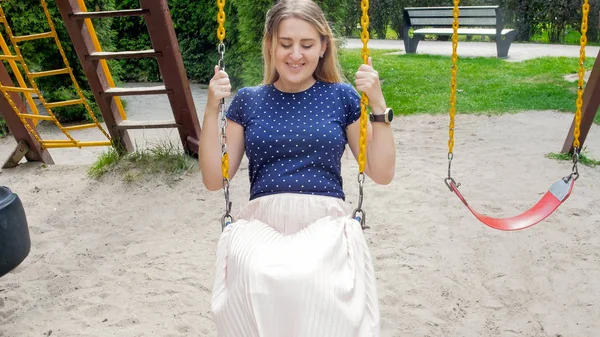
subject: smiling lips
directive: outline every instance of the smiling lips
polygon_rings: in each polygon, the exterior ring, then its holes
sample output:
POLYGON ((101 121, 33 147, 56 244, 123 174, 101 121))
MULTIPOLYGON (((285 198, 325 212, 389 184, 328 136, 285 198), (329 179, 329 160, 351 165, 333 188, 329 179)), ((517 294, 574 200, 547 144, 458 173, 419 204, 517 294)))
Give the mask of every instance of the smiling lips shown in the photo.
POLYGON ((301 64, 295 63, 296 64, 287 63, 288 66, 294 69, 298 69, 302 67, 303 65, 304 67, 304 63, 299 63, 301 64))

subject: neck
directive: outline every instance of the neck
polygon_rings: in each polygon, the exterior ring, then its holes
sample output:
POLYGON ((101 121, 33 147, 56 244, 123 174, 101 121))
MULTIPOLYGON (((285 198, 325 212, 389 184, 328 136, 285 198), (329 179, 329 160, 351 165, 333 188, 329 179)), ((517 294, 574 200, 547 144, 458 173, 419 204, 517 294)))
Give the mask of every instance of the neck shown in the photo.
POLYGON ((286 83, 280 79, 276 80, 273 84, 277 90, 278 89, 279 91, 291 93, 304 91, 308 89, 314 85, 316 81, 317 80, 313 79, 310 81, 301 85, 299 85, 291 83, 286 83))

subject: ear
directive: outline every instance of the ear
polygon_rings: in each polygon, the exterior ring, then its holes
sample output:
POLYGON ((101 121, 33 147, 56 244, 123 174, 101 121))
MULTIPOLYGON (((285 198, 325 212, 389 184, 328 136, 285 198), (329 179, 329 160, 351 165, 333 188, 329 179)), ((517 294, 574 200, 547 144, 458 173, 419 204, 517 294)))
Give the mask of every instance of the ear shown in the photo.
POLYGON ((323 58, 324 54, 326 51, 328 42, 327 39, 324 39, 324 42, 323 40, 320 53, 320 57, 323 58))

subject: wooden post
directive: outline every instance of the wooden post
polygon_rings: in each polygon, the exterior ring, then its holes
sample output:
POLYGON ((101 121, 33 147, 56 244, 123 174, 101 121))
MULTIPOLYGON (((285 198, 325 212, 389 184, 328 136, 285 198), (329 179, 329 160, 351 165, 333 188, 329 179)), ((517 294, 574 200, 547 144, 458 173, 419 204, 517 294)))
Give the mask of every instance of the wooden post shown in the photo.
MULTIPOLYGON (((579 139, 580 143, 580 150, 582 149, 585 140, 600 106, 600 51, 597 56, 588 81, 586 85, 583 97, 582 116, 580 127, 580 135, 579 139)), ((573 133, 575 125, 575 120, 574 118, 571 127, 562 149, 562 153, 573 153, 573 145, 574 137, 573 133)))
MULTIPOLYGON (((2 168, 14 167, 18 165, 17 156, 19 161, 23 154, 28 161, 36 161, 48 164, 54 164, 53 160, 48 150, 42 149, 41 145, 29 132, 8 101, 5 96, 0 94, 0 113, 6 122, 11 133, 17 142, 17 146, 2 168)), ((27 114, 26 105, 17 92, 12 92, 8 95, 22 114, 27 114)), ((13 82, 7 70, 2 62, 0 62, 0 82, 5 86, 14 86, 13 82)), ((29 126, 37 133, 36 127, 32 121, 28 120, 29 126)))
POLYGON ((200 132, 200 126, 191 91, 179 47, 168 5, 166 0, 140 0, 141 8, 149 10, 151 15, 146 16, 145 20, 153 47, 156 52, 163 54, 157 60, 165 87, 169 91, 168 97, 178 129, 185 152, 191 154, 198 153, 198 147, 200 132))
POLYGON ((122 119, 116 103, 114 99, 111 95, 103 95, 110 87, 107 77, 101 65, 99 60, 88 60, 88 56, 96 51, 89 31, 84 20, 78 20, 71 17, 75 12, 82 12, 77 0, 57 0, 56 2, 58 7, 74 48, 77 54, 99 108, 101 112, 115 147, 120 152, 132 152, 134 147, 126 130, 119 129, 117 126, 122 119))

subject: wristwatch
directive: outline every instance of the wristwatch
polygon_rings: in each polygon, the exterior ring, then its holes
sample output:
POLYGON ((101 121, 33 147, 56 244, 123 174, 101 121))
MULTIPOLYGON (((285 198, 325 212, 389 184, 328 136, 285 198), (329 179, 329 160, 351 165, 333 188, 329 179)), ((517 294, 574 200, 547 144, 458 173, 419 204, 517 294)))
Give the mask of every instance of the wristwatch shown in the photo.
POLYGON ((370 121, 373 122, 383 122, 387 124, 391 123, 394 117, 394 113, 392 108, 386 108, 385 112, 382 114, 378 114, 376 115, 372 113, 370 115, 370 121))

